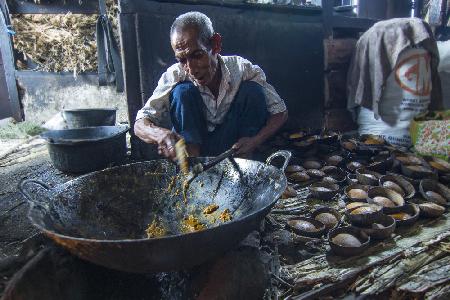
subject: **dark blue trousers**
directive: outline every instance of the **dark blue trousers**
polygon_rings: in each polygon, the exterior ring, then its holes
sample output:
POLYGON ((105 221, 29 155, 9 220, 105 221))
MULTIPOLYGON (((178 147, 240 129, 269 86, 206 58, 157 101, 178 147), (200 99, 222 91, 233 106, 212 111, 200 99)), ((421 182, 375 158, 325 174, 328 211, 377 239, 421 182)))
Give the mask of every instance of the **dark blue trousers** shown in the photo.
POLYGON ((191 81, 184 81, 175 86, 170 95, 170 114, 174 131, 183 136, 187 143, 200 145, 202 156, 215 156, 227 150, 242 137, 251 137, 257 134, 267 122, 268 114, 264 92, 262 88, 258 83, 251 81, 242 82, 233 102, 222 124, 216 126, 214 131, 208 133, 205 112, 206 109, 199 90, 191 81))

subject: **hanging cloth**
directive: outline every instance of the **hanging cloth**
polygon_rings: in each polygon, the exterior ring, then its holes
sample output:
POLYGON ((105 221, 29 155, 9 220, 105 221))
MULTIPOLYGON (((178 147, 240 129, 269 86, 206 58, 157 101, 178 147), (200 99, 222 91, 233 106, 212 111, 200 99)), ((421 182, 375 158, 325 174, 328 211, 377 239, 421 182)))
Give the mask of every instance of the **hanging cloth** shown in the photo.
POLYGON ((99 0, 99 15, 96 26, 97 49, 98 65, 98 71, 99 85, 104 86, 112 84, 115 84, 117 92, 123 92, 124 88, 124 84, 121 59, 119 52, 117 43, 114 37, 111 24, 107 16, 107 12, 105 0, 99 0))

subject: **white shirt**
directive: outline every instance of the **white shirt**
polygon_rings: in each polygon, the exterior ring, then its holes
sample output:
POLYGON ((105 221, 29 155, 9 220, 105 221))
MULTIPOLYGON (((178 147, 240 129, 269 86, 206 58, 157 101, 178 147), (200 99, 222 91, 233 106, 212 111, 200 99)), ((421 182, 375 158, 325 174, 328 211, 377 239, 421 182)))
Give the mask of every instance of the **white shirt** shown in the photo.
POLYGON ((205 106, 205 112, 207 123, 208 131, 213 131, 217 125, 222 123, 238 91, 241 82, 250 80, 256 82, 262 86, 266 96, 266 102, 267 108, 270 114, 274 114, 282 112, 286 110, 285 104, 272 86, 266 82, 266 77, 262 69, 257 65, 253 65, 250 61, 238 56, 222 56, 218 55, 218 60, 221 66, 222 78, 217 99, 213 95, 208 87, 197 85, 179 63, 172 65, 161 77, 155 90, 152 95, 141 110, 137 113, 136 120, 146 117, 152 121, 157 126, 168 128, 172 128, 169 111, 170 107, 169 98, 170 93, 177 83, 188 80, 193 82, 199 89, 201 95, 205 106))

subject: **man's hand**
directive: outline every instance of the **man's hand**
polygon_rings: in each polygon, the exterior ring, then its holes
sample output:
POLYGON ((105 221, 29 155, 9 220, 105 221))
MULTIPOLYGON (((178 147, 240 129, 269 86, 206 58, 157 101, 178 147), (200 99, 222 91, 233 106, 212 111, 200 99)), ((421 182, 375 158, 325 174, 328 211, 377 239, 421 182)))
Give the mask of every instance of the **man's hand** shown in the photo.
POLYGON ((260 144, 260 143, 257 137, 244 137, 242 138, 241 138, 234 144, 232 148, 236 150, 236 155, 247 156, 251 154, 260 144))
POLYGON ((254 151, 257 147, 265 142, 271 136, 277 132, 286 121, 288 117, 287 110, 270 116, 268 120, 266 125, 253 137, 244 137, 239 139, 237 143, 233 145, 233 148, 237 150, 236 154, 242 156, 246 157, 254 151))
POLYGON ((175 160, 176 156, 175 148, 175 144, 179 138, 179 136, 175 133, 166 129, 165 131, 160 134, 158 141, 157 139, 158 145, 158 154, 163 155, 163 156, 172 160, 175 160))
POLYGON ((158 145, 158 153, 163 156, 172 160, 175 160, 176 156, 175 151, 175 144, 180 137, 178 134, 169 130, 155 125, 149 120, 144 118, 137 120, 134 127, 134 131, 136 135, 142 140, 147 143, 153 143, 158 145))

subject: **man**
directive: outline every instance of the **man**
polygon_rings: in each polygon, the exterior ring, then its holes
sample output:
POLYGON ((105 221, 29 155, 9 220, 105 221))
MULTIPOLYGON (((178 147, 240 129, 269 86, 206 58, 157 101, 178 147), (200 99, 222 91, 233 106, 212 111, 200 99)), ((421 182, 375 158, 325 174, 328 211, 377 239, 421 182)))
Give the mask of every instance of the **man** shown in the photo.
POLYGON ((185 139, 189 156, 214 156, 234 147, 238 156, 248 156, 261 144, 276 132, 287 120, 286 106, 273 87, 266 82, 264 72, 257 66, 238 56, 221 56, 221 36, 214 32, 211 20, 205 15, 199 12, 189 12, 176 18, 171 28, 170 35, 171 46, 178 62, 167 69, 160 79, 154 93, 137 115, 134 130, 136 135, 145 142, 158 144, 158 153, 170 159, 175 159, 174 143, 181 137, 185 139))

